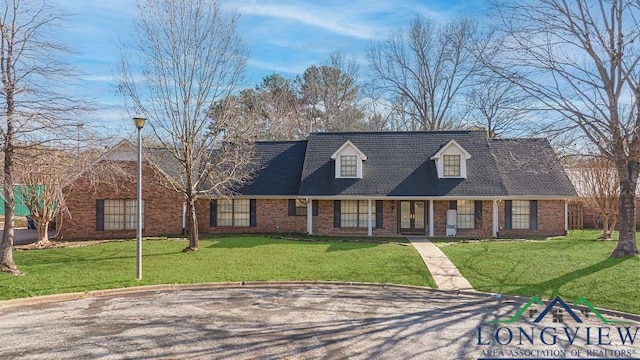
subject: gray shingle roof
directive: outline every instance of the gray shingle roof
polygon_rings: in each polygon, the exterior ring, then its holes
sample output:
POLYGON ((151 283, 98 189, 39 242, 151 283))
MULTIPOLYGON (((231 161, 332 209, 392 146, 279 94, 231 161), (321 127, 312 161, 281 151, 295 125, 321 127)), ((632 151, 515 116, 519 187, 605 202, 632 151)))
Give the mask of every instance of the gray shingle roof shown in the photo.
POLYGON ((253 179, 237 191, 244 195, 297 195, 299 191, 300 180, 307 146, 307 141, 283 141, 279 142, 257 142, 255 150, 259 169, 253 179))
POLYGON ((574 188, 552 148, 546 139, 525 139, 496 139, 488 140, 493 155, 498 166, 501 177, 508 195, 517 196, 535 195, 550 196, 554 195, 567 196, 577 196, 574 188))
POLYGON ((487 196, 504 194, 504 188, 497 174, 497 170, 487 142, 482 132, 389 132, 385 133, 319 133, 310 135, 300 191, 300 195, 363 195, 412 196, 487 196), (435 164, 430 158, 452 139, 457 142, 473 156, 467 163, 467 179, 438 179, 435 164), (331 154, 348 139, 368 156, 368 160, 363 163, 363 179, 335 179, 334 163, 330 158, 331 154))
POLYGON ((481 131, 448 131, 441 132, 322 133, 311 134, 309 138, 300 187, 300 195, 319 196, 325 195, 378 196, 514 196, 574 196, 575 192, 559 164, 555 165, 556 157, 547 141, 535 139, 487 140, 481 131), (452 139, 472 155, 467 162, 467 179, 438 179, 435 162, 430 158, 452 139), (363 179, 336 179, 334 163, 329 157, 348 139, 368 157, 363 166, 363 179))
MULTIPOLYGON (((437 132, 377 132, 313 133, 303 141, 257 142, 255 147, 259 169, 252 180, 238 190, 239 194, 250 196, 418 196, 477 197, 539 196, 574 197, 576 193, 548 141, 544 139, 487 139, 482 131, 441 131, 437 132), (435 162, 430 158, 452 139, 472 155, 467 161, 467 179, 438 179, 435 162), (348 140, 369 158, 363 162, 363 179, 335 179, 335 163, 330 156, 348 140)), ((178 177, 176 162, 165 154, 155 153, 153 157, 168 176, 178 177)))

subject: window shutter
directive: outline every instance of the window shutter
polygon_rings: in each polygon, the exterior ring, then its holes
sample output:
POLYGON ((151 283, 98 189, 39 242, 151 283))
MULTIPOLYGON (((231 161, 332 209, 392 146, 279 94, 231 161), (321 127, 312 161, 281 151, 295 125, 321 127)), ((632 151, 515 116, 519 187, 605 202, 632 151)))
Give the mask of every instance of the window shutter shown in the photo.
POLYGON ((512 201, 510 200, 505 200, 505 229, 507 230, 511 230, 512 228, 512 201))
POLYGON ((450 201, 450 205, 449 209, 452 210, 457 210, 457 202, 456 200, 452 200, 450 201))
POLYGON ((295 216, 296 214, 296 200, 294 199, 289 199, 288 202, 288 216, 295 216))
POLYGON ((533 230, 537 230, 537 200, 531 200, 530 203, 530 229, 533 230))
POLYGON ((250 227, 256 227, 256 199, 251 199, 250 202, 250 227))
POLYGON ((217 201, 215 200, 211 200, 210 205, 210 227, 212 227, 212 228, 217 226, 217 201))
POLYGON ((318 200, 312 200, 312 216, 318 216, 318 200))
POLYGON ((104 231, 104 200, 100 199, 101 200, 96 200, 96 231, 104 231))
POLYGON ((334 200, 334 228, 340 228, 341 226, 341 201, 339 200, 334 200))
POLYGON ((375 227, 379 229, 384 227, 383 226, 383 201, 381 200, 376 200, 375 207, 376 205, 376 222, 375 227))
POLYGON ((483 220, 482 217, 482 201, 475 201, 474 204, 474 228, 477 229, 481 229, 483 220))

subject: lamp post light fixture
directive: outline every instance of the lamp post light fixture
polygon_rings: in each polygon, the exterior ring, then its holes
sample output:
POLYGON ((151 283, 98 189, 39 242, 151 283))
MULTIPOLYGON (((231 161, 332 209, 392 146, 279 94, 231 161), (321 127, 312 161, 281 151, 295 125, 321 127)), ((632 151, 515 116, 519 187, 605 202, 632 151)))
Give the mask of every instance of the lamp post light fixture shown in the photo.
POLYGON ((133 117, 134 123, 137 129, 138 140, 137 153, 137 199, 136 203, 137 211, 137 218, 136 227, 137 231, 136 254, 136 280, 142 280, 142 138, 141 131, 147 118, 139 117, 133 117))

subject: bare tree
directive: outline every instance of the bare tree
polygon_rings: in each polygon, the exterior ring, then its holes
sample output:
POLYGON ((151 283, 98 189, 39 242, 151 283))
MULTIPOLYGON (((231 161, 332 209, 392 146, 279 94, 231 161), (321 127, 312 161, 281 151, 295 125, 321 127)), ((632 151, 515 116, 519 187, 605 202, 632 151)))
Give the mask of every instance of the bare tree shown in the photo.
POLYGON ((390 98, 396 99, 396 109, 409 123, 405 128, 420 130, 438 130, 460 126, 460 117, 453 113, 459 97, 466 87, 470 86, 480 66, 477 55, 486 43, 478 34, 478 28, 474 22, 465 19, 453 22, 441 27, 434 22, 420 17, 415 17, 406 33, 399 32, 384 41, 375 43, 368 51, 368 56, 373 72, 378 78, 377 87, 390 98))
POLYGON ((137 41, 133 46, 134 51, 129 53, 123 50, 121 90, 133 106, 132 112, 140 112, 146 115, 157 141, 179 165, 174 185, 176 190, 183 194, 187 205, 187 227, 189 234, 189 246, 184 250, 197 250, 199 246, 198 225, 195 204, 197 194, 219 195, 228 193, 248 178, 249 174, 246 169, 252 158, 250 143, 254 138, 245 134, 244 124, 238 124, 238 120, 226 112, 234 107, 224 106, 213 107, 217 101, 228 98, 237 88, 243 74, 246 60, 245 50, 236 34, 237 16, 223 13, 218 2, 214 0, 175 1, 171 0, 148 0, 138 3, 139 17, 137 41), (142 79, 138 82, 137 74, 142 74, 142 79))
POLYGON ((48 233, 49 224, 60 214, 66 214, 67 211, 63 189, 68 179, 78 172, 80 168, 76 162, 77 158, 71 153, 58 149, 51 149, 42 147, 31 149, 24 157, 28 157, 28 161, 21 161, 16 163, 16 170, 21 184, 17 188, 18 195, 22 198, 36 226, 38 239, 34 247, 47 247, 51 246, 48 233))
POLYGON ((620 210, 619 241, 611 256, 618 257, 638 254, 636 242, 635 195, 640 169, 640 5, 636 0, 587 1, 583 0, 564 1, 560 0, 532 0, 525 2, 497 4, 496 10, 504 30, 503 55, 493 66, 505 79, 510 79, 536 100, 538 107, 561 115, 563 121, 557 121, 550 126, 557 131, 566 131, 575 128, 580 129, 585 138, 598 148, 600 153, 615 164, 619 178, 620 210))
POLYGON ((619 218, 619 181, 615 166, 612 161, 602 158, 582 160, 575 164, 569 172, 575 187, 582 202, 589 211, 600 216, 603 224, 601 239, 611 239, 619 218))
POLYGON ((3 184, 3 194, 5 201, 5 216, 3 237, 0 246, 0 271, 16 274, 20 274, 13 259, 14 221, 15 210, 14 195, 14 181, 15 153, 22 149, 36 146, 68 137, 71 129, 77 126, 78 113, 87 109, 81 100, 70 98, 61 92, 61 88, 69 86, 77 74, 61 61, 63 55, 69 52, 68 48, 50 37, 56 27, 66 19, 61 12, 42 1, 3 0, 0 4, 0 76, 2 84, 0 91, 0 98, 2 102, 2 128, 0 132, 1 147, 4 155, 3 184))
POLYGON ((525 94, 521 89, 510 81, 490 73, 478 76, 476 85, 472 87, 467 95, 467 104, 469 111, 467 118, 469 126, 485 130, 488 137, 493 138, 506 135, 511 136, 520 136, 526 131, 528 117, 530 113, 528 109, 530 97, 525 94))

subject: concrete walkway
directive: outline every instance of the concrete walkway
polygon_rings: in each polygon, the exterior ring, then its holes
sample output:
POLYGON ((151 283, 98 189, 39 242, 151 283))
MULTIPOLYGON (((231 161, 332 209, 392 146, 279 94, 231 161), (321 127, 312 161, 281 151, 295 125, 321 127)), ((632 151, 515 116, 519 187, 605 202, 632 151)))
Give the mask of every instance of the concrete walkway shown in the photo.
POLYGON ((439 290, 473 290, 472 286, 461 274, 455 266, 439 248, 424 236, 412 236, 407 238, 418 252, 429 270, 439 290))

